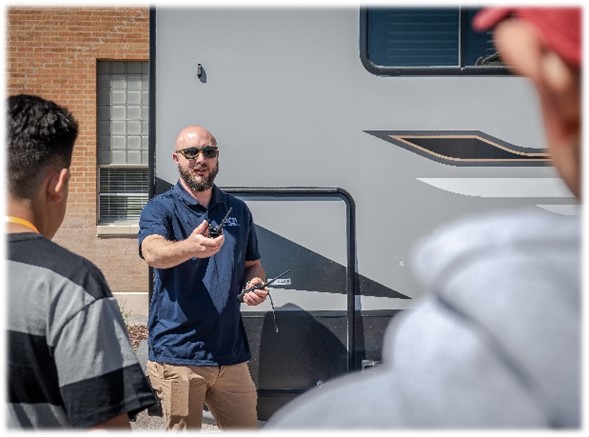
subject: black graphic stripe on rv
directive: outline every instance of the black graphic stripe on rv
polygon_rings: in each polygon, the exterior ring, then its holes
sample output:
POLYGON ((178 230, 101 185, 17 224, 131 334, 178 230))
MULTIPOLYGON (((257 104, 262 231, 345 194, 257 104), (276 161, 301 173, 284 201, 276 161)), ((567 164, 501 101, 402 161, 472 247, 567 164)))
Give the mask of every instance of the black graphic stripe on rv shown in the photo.
POLYGON ((440 163, 456 166, 542 166, 551 165, 551 161, 545 149, 529 148, 517 146, 498 139, 479 131, 408 131, 386 130, 365 130, 365 132, 390 143, 440 163))
MULTIPOLYGON (((289 275, 291 283, 287 288, 305 291, 311 291, 331 293, 346 293, 346 267, 275 233, 261 226, 256 225, 256 231, 263 263, 266 272, 278 272, 287 268, 293 268, 289 275)), ((360 293, 365 296, 384 297, 402 299, 410 299, 410 297, 374 281, 362 275, 358 275, 360 293)))

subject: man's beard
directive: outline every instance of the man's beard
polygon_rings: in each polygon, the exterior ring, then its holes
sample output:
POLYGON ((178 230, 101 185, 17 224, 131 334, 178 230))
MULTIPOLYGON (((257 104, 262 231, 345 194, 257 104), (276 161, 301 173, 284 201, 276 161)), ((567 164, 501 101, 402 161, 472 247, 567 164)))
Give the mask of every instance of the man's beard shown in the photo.
POLYGON ((182 179, 187 184, 190 189, 196 192, 201 192, 209 189, 213 187, 214 180, 219 170, 219 165, 218 160, 216 166, 213 168, 208 167, 209 169, 209 174, 208 178, 204 179, 199 179, 190 171, 184 170, 178 165, 179 172, 182 179))

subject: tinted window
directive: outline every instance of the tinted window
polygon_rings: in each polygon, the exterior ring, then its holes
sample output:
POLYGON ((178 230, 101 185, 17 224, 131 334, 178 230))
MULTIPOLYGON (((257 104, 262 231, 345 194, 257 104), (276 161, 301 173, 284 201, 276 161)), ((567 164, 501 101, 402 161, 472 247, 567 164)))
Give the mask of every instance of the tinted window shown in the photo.
POLYGON ((447 8, 368 8, 363 10, 361 30, 362 34, 362 60, 369 70, 379 74, 494 74, 507 71, 498 60, 492 41, 492 32, 480 33, 473 30, 471 26, 472 17, 480 10, 476 8, 447 8))

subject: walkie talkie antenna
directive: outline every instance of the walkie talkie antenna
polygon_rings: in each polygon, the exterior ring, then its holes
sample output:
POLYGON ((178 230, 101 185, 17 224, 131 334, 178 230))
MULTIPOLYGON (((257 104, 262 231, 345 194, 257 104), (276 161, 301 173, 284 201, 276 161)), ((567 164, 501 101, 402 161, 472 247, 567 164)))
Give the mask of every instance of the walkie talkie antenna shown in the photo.
MULTIPOLYGON (((291 267, 277 276, 261 284, 257 284, 247 288, 242 291, 238 296, 238 301, 243 302, 244 295, 249 292, 253 291, 257 289, 262 289, 266 287, 274 282, 292 270, 291 267)), ((278 327, 276 317, 276 313, 271 295, 268 291, 268 296, 270 300, 272 311, 274 324, 275 328, 275 332, 278 333, 278 327)))
POLYGON ((217 232, 220 233, 221 233, 224 225, 228 219, 230 214, 232 211, 232 207, 230 207, 225 216, 218 227, 217 228, 217 232))
POLYGON ((214 227, 209 224, 208 232, 208 236, 212 238, 218 237, 218 236, 222 234, 223 227, 227 220, 228 220, 229 216, 232 211, 232 207, 230 207, 225 216, 221 222, 217 227, 214 227))
POLYGON ((243 298, 246 293, 253 291, 257 289, 261 289, 265 288, 292 270, 290 268, 285 271, 277 276, 261 284, 257 284, 252 286, 245 289, 237 296, 239 301, 243 302, 243 298))

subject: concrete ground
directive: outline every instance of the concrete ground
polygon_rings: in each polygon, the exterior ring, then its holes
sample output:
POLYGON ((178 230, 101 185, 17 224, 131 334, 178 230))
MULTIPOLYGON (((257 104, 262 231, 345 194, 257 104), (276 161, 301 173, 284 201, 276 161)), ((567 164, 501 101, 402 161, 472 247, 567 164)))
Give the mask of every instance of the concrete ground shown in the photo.
MULTIPOLYGON (((132 431, 164 431, 163 422, 163 418, 160 416, 149 416, 146 409, 137 415, 135 422, 131 422, 132 431)), ((205 411, 203 415, 203 419, 202 432, 220 432, 220 430, 217 426, 213 417, 209 412, 205 411)))

